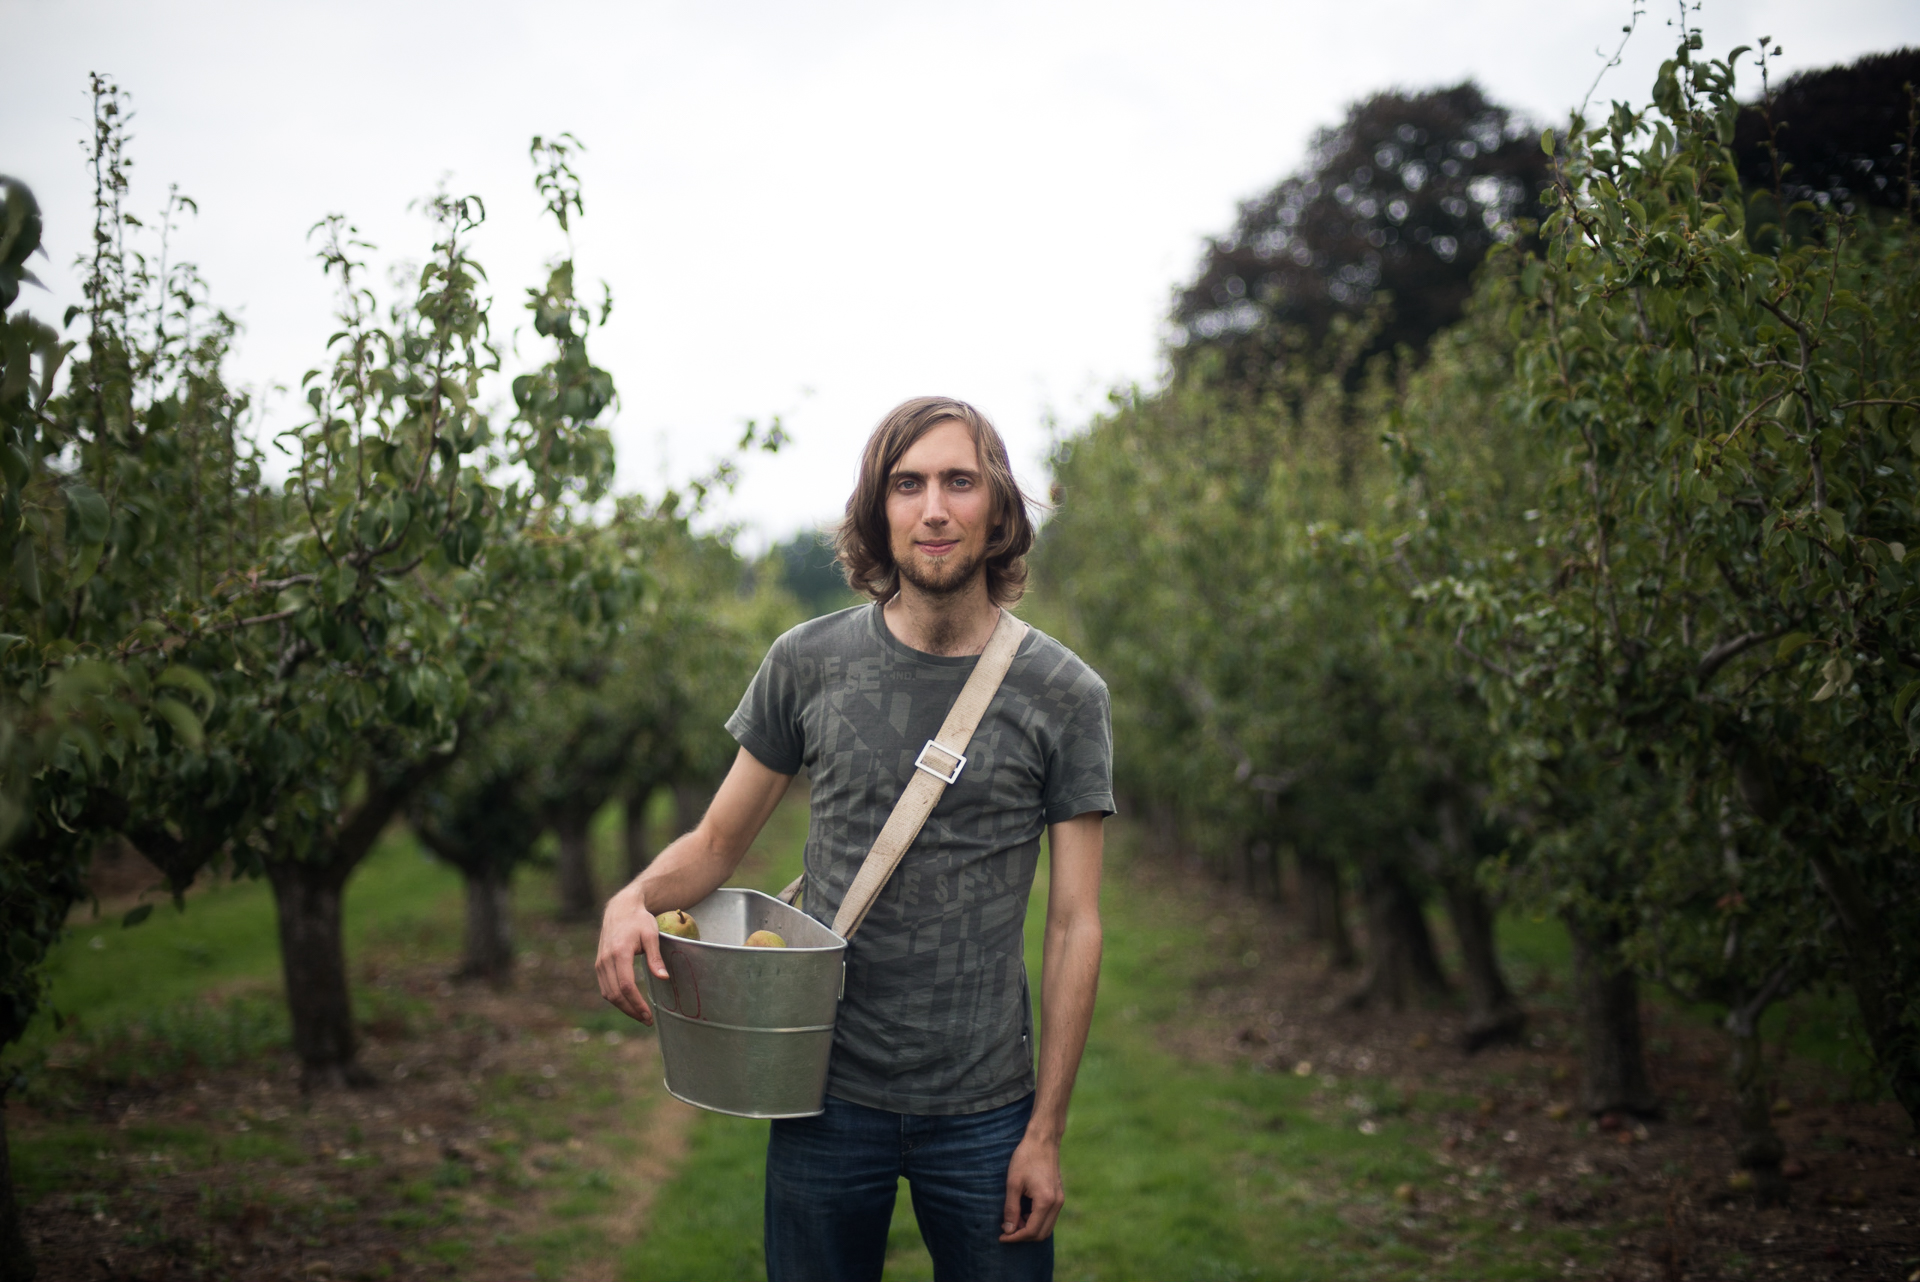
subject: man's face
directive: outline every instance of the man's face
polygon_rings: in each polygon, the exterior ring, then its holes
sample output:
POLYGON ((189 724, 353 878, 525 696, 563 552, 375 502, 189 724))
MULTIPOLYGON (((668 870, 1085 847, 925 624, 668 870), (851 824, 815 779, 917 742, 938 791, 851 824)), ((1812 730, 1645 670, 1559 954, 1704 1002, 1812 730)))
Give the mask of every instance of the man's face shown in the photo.
POLYGON ((940 421, 906 451, 889 476, 886 505, 893 559, 905 581, 930 594, 945 595, 965 589, 980 569, 993 522, 992 499, 980 467, 977 446, 967 426, 956 418, 940 421))

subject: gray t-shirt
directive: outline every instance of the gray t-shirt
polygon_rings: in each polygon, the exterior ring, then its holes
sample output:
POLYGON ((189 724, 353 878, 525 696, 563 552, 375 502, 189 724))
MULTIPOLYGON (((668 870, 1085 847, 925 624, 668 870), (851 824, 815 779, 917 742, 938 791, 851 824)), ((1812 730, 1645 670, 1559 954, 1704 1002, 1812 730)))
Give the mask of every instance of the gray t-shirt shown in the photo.
MULTIPOLYGON (((1031 1012, 1024 958, 1023 925, 1043 829, 1083 813, 1112 813, 1110 704, 1104 681, 1066 648, 1036 629, 1029 632, 967 749, 968 764, 943 795, 851 941, 827 1089, 834 1097, 903 1114, 954 1115, 984 1111, 1018 1100, 1034 1089, 1031 1012)), ((874 604, 811 620, 776 640, 726 728, 756 759, 781 774, 811 774, 811 812, 803 908, 829 925, 856 871, 978 659, 917 652, 894 638, 874 604)))

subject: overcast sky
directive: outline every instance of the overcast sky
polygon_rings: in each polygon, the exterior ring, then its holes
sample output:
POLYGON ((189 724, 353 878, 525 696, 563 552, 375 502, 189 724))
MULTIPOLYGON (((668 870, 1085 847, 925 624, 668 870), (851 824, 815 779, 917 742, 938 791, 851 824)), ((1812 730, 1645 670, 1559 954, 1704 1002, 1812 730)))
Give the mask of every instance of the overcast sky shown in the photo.
MULTIPOLYGON (((89 185, 81 164, 88 71, 109 72, 134 98, 134 212, 153 211, 174 182, 201 206, 178 243, 247 326, 235 367, 242 382, 291 385, 323 359, 332 303, 305 234, 324 213, 346 212, 388 259, 419 259, 427 226, 407 205, 440 184, 484 197, 491 215, 478 244, 497 293, 496 334, 520 326, 522 292, 561 245, 531 193, 528 136, 570 130, 584 140, 587 216, 575 234, 581 276, 610 282, 617 308, 592 350, 619 382, 620 486, 651 491, 709 466, 747 419, 782 414, 795 442, 777 458, 756 457, 721 515, 741 525, 748 549, 839 513, 864 433, 897 400, 932 391, 973 400, 1003 426, 1028 486, 1044 487, 1049 417, 1069 432, 1099 408, 1110 386, 1156 379, 1166 306, 1211 232, 1303 158, 1309 135, 1372 90, 1477 80, 1493 98, 1552 123, 1583 96, 1632 9, 1618 0, 1305 3, 1133 2, 785 3, 203 3, 0 0, 9 56, 0 87, 0 170, 29 182, 44 205, 53 293, 21 300, 51 317, 77 296, 72 260, 87 246, 89 185)), ((1908 0, 1710 0, 1698 18, 1710 54, 1769 34, 1784 45, 1788 71, 1920 42, 1920 5, 1908 0)), ((1655 4, 1598 96, 1642 99, 1673 42, 1672 7, 1655 4)), ((269 418, 292 424, 291 396, 269 418)))

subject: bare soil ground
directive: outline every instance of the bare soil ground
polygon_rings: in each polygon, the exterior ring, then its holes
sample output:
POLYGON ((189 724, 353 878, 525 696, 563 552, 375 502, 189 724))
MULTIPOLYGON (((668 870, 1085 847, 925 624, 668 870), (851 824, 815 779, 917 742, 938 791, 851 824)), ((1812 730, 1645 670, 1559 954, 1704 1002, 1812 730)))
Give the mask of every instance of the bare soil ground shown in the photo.
POLYGON ((68 1189, 42 1198, 27 1211, 28 1228, 45 1280, 231 1278, 289 1280, 448 1276, 489 1280, 556 1275, 610 1279, 617 1249, 641 1231, 653 1193, 675 1167, 693 1111, 664 1095, 652 1036, 621 1032, 590 985, 590 928, 526 921, 521 972, 509 990, 449 983, 444 962, 373 970, 373 991, 383 996, 366 1025, 363 1061, 379 1082, 370 1090, 301 1094, 290 1055, 277 1054, 242 1071, 184 1074, 176 1081, 76 1097, 84 1116, 9 1107, 15 1152, 38 1139, 67 1140, 68 1189))
MULTIPOLYGON (((612 1279, 621 1247, 644 1232, 650 1200, 683 1154, 694 1112, 663 1093, 653 1038, 610 1014, 590 984, 593 929, 522 915, 522 969, 507 991, 447 982, 447 959, 376 953, 368 962, 365 1061, 380 1083, 371 1090, 302 1096, 290 1056, 278 1051, 229 1072, 192 1071, 135 1089, 91 1089, 78 1077, 63 1108, 8 1107, 16 1159, 33 1144, 58 1188, 28 1206, 28 1228, 49 1281, 208 1278, 285 1280, 409 1277, 612 1279)), ((1169 1046, 1191 1057, 1314 1079, 1314 1107, 1330 1119, 1423 1146, 1448 1174, 1434 1185, 1352 1200, 1343 1212, 1356 1229, 1390 1227, 1445 1261, 1458 1223, 1496 1213, 1514 1234, 1576 1224, 1610 1237, 1616 1249, 1601 1265, 1567 1263, 1559 1276, 1617 1279, 1909 1279, 1920 1277, 1920 1159, 1906 1117, 1892 1104, 1855 1102, 1834 1075, 1794 1059, 1778 1063, 1779 1129, 1800 1169, 1791 1207, 1762 1211, 1731 1190, 1733 1117, 1722 1036, 1698 1017, 1651 1000, 1645 1008, 1652 1072, 1668 1107, 1667 1120, 1591 1119, 1572 1107, 1576 1061, 1564 994, 1536 976, 1527 1043, 1466 1056, 1456 1049, 1462 1015, 1445 1005, 1395 1012, 1338 1009, 1356 976, 1328 971, 1316 949, 1293 938, 1288 918, 1171 861, 1137 861, 1138 889, 1201 913, 1220 964, 1202 976, 1188 1015, 1164 1031, 1169 1046)))
POLYGON ((1531 1018, 1525 1043, 1466 1055, 1456 1048, 1464 1020, 1456 1009, 1342 1011, 1339 999, 1355 987, 1356 974, 1329 971, 1318 949, 1298 941, 1283 914, 1164 862, 1142 866, 1142 875, 1206 896, 1210 933, 1227 964, 1203 979, 1202 1016, 1174 1034, 1189 1055, 1319 1078, 1318 1107, 1348 1114, 1362 1132, 1391 1115, 1425 1130, 1434 1160, 1449 1169, 1445 1194, 1396 1199, 1403 1233, 1432 1232, 1436 1253, 1445 1252, 1442 1230, 1452 1214, 1497 1208, 1515 1233, 1554 1222, 1609 1226, 1618 1252, 1596 1276, 1612 1279, 1920 1279, 1920 1162, 1911 1125, 1896 1104, 1850 1102, 1846 1085, 1821 1067, 1790 1059, 1777 1064, 1777 1122, 1795 1178, 1790 1207, 1763 1210, 1732 1190, 1734 1103, 1725 1070, 1726 1039, 1698 1017, 1652 1000, 1642 1006, 1651 1072, 1667 1110, 1664 1121, 1588 1117, 1573 1107, 1577 1062, 1569 1010, 1550 984, 1523 995, 1531 1018))

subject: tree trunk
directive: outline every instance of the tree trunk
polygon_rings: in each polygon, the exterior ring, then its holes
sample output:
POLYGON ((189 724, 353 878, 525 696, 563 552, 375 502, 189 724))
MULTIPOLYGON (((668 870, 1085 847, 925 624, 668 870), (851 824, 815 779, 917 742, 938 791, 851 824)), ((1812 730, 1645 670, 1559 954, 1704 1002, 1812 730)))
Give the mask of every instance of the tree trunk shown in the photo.
POLYGON ((463 956, 457 977, 502 984, 510 978, 515 963, 511 926, 510 871, 488 867, 476 872, 463 870, 466 895, 466 911, 463 956))
POLYGON ((342 903, 345 880, 359 860, 336 856, 328 861, 284 859, 267 861, 266 867, 276 903, 284 975, 294 1048, 302 1064, 301 1087, 370 1085, 372 1076, 356 1063, 357 1049, 342 932, 342 903))
POLYGON ((676 817, 676 836, 692 831, 698 824, 712 798, 712 790, 697 782, 680 782, 673 786, 676 817))
POLYGON ((1570 916, 1566 920, 1571 939, 1578 1017, 1582 1032, 1582 1104, 1591 1114, 1624 1113, 1655 1118, 1661 1111, 1649 1079, 1644 1058, 1636 978, 1618 956, 1618 937, 1608 931, 1589 929, 1570 916))
POLYGON ((1276 904, 1284 902, 1285 895, 1280 875, 1280 866, 1276 844, 1264 838, 1246 840, 1242 847, 1242 868, 1247 894, 1250 899, 1264 898, 1276 904))
POLYGON ((1163 857, 1176 860, 1180 853, 1179 827, 1177 815, 1171 806, 1156 802, 1150 809, 1147 816, 1147 824, 1154 848, 1163 857))
POLYGON ((263 862, 275 897, 288 1006, 295 1050, 302 1063, 301 1082, 303 1091, 319 1086, 368 1086, 375 1080, 359 1063, 342 933, 342 903, 345 882, 416 789, 446 768, 453 758, 448 753, 413 762, 393 773, 377 768, 369 769, 367 796, 315 850, 322 858, 269 858, 263 862))
POLYGON ((1368 970, 1360 986, 1346 1000, 1347 1005, 1357 1007, 1381 1003, 1394 1010, 1402 1010, 1417 996, 1439 996, 1449 991, 1421 903, 1399 867, 1387 859, 1375 858, 1364 869, 1368 939, 1368 970))
MULTIPOLYGON (((1907 1016, 1909 967, 1890 935, 1882 909, 1854 871, 1828 854, 1823 839, 1816 833, 1797 843, 1832 906, 1840 927, 1849 979, 1872 1049, 1890 1090, 1916 1129, 1920 1129, 1920 1028, 1907 1016)), ((1759 744, 1736 745, 1732 754, 1738 785, 1750 809, 1763 821, 1780 829, 1785 808, 1782 791, 1796 792, 1803 803, 1817 806, 1832 786, 1819 770, 1782 787, 1770 750, 1759 744)))
POLYGON ((639 790, 625 799, 624 844, 628 880, 638 877, 648 865, 656 852, 652 849, 648 831, 648 813, 653 793, 651 788, 639 790))
POLYGON ((589 835, 590 815, 574 810, 566 810, 556 818, 556 828, 559 844, 558 874, 559 916, 562 921, 577 922, 593 921, 598 915, 602 905, 594 882, 589 835))
POLYGON ((1851 870, 1809 844, 1805 848, 1817 879, 1833 905, 1841 928, 1849 978, 1873 1051, 1891 1091, 1915 1127, 1920 1129, 1920 1032, 1904 1017, 1907 1004, 1899 990, 1900 976, 1891 963, 1899 955, 1888 935, 1882 915, 1851 870))
POLYGON ((1479 887, 1462 876, 1442 877, 1440 883, 1460 950, 1469 1006, 1468 1024, 1462 1035, 1462 1048, 1471 1053, 1489 1045, 1518 1041, 1527 1019, 1506 981, 1497 954, 1493 911, 1479 887))
POLYGON ((5 1121, 5 1102, 4 1087, 0 1085, 0 1282, 32 1282, 38 1274, 25 1234, 12 1176, 5 1121))
POLYGON ((1327 945, 1329 967, 1342 970, 1351 969, 1357 964, 1357 957, 1345 919, 1342 881, 1338 865, 1333 861, 1299 848, 1296 857, 1301 892, 1300 899, 1302 925, 1309 940, 1327 945))
POLYGON ((1759 1020, 1770 1001, 1763 999, 1730 1009, 1726 1023, 1733 1040, 1732 1073, 1737 1100, 1739 1135, 1735 1148, 1736 1161, 1752 1176, 1754 1197, 1763 1206, 1784 1205, 1789 1200, 1789 1186, 1780 1166, 1785 1153, 1784 1144, 1771 1123, 1771 1095, 1765 1078, 1759 1020))

